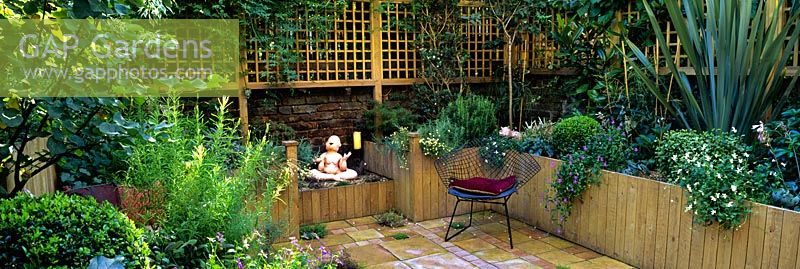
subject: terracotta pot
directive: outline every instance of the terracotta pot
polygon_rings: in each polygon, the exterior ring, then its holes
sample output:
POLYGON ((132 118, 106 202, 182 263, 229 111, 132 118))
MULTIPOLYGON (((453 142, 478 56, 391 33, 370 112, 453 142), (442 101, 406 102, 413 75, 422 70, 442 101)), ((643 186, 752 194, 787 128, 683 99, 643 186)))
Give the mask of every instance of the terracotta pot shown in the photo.
POLYGON ((119 192, 118 191, 118 186, 115 184, 105 184, 101 185, 88 186, 82 188, 72 189, 66 191, 67 194, 84 196, 85 197, 93 197, 98 203, 107 202, 113 205, 119 209, 121 205, 119 192))

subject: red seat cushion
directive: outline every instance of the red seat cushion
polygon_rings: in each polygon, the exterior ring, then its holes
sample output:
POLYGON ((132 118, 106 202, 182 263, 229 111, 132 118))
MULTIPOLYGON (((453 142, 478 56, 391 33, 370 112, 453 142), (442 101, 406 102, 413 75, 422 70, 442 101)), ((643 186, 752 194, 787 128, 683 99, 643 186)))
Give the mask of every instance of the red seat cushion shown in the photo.
POLYGON ((503 179, 493 179, 477 177, 463 180, 456 180, 450 183, 450 187, 467 192, 490 195, 497 195, 513 187, 516 183, 516 176, 510 176, 503 179))

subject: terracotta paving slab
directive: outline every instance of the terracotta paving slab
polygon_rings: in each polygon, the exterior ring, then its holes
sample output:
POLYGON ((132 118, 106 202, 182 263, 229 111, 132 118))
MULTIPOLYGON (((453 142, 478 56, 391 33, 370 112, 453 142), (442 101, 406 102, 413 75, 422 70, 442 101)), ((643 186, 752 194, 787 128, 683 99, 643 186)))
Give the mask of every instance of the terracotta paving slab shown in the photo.
MULTIPOLYGON (((510 249, 504 215, 484 211, 475 213, 472 227, 448 242, 443 240, 449 218, 442 218, 410 224, 404 227, 392 228, 379 226, 373 217, 366 217, 328 223, 326 225, 331 234, 321 240, 301 241, 301 245, 311 244, 315 248, 321 244, 332 250, 343 250, 348 252, 355 261, 366 268, 498 268, 502 269, 531 268, 536 269, 541 268, 554 269, 558 266, 564 266, 572 269, 593 268, 633 268, 626 264, 532 227, 517 220, 511 220, 514 249, 510 249), (396 240, 390 236, 398 233, 405 233, 411 237, 407 239, 396 240)), ((466 222, 468 215, 457 216, 457 221, 466 222)), ((290 243, 275 244, 276 247, 291 247, 290 243)))
POLYGON ((585 260, 578 257, 563 251, 558 250, 539 254, 536 256, 543 260, 547 261, 556 265, 568 265, 574 263, 580 262, 585 260))
POLYGON ((321 240, 324 245, 328 247, 350 243, 354 242, 354 241, 351 237, 346 234, 339 234, 337 235, 328 235, 324 238, 321 240))
POLYGON ((495 247, 492 248, 475 252, 474 255, 483 260, 490 263, 496 263, 505 261, 513 259, 518 256, 495 247))
POLYGON ((396 257, 384 249, 377 245, 366 245, 353 248, 347 249, 347 253, 351 256, 351 258, 359 263, 359 265, 366 266, 376 265, 381 264, 398 261, 396 257))
POLYGON ((572 247, 577 245, 570 242, 554 236, 550 236, 543 238, 539 239, 539 240, 549 244, 559 249, 564 249, 572 247))
POLYGON ((441 219, 433 219, 435 220, 423 221, 416 224, 426 229, 430 229, 440 227, 446 227, 448 223, 448 222, 441 219))
POLYGON ((366 266, 367 269, 393 269, 397 268, 402 269, 408 269, 412 267, 410 267, 401 261, 393 261, 395 262, 391 262, 383 263, 371 266, 366 266))
POLYGON ((384 237, 384 235, 374 229, 369 229, 367 230, 351 232, 348 232, 347 235, 351 237, 354 241, 364 241, 373 239, 382 238, 384 237))
POLYGON ((347 220, 346 222, 353 226, 359 226, 364 225, 373 224, 377 221, 376 220, 374 217, 368 216, 369 217, 364 217, 360 218, 352 219, 347 220))
POLYGON ((481 239, 477 238, 472 238, 474 239, 470 239, 456 242, 454 244, 459 247, 469 252, 475 252, 488 249, 494 248, 495 247, 491 244, 481 239))
POLYGON ((529 254, 534 255, 553 251, 558 249, 544 242, 537 240, 534 240, 516 245, 515 248, 523 251, 529 254))
POLYGON ((472 264, 452 254, 441 254, 425 256, 405 261, 406 264, 412 268, 419 269, 433 269, 464 268, 476 268, 472 264))
POLYGON ((344 221, 333 221, 335 222, 331 222, 325 223, 325 225, 326 229, 330 231, 331 230, 349 228, 347 227, 352 227, 348 222, 344 221))
POLYGON ((522 259, 513 259, 506 261, 493 264, 498 268, 503 269, 533 269, 542 268, 540 267, 532 264, 522 259))
POLYGON ((381 243, 381 245, 401 260, 405 260, 438 253, 443 253, 447 252, 445 249, 425 238, 414 238, 408 239, 381 243))

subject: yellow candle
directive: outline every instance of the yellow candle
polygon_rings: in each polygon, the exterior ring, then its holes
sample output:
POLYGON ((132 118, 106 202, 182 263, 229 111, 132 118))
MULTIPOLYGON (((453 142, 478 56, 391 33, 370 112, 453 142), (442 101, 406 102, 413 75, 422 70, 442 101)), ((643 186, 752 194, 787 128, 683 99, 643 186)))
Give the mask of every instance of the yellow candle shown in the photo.
POLYGON ((354 132, 353 135, 353 148, 356 150, 362 149, 361 132, 354 132))

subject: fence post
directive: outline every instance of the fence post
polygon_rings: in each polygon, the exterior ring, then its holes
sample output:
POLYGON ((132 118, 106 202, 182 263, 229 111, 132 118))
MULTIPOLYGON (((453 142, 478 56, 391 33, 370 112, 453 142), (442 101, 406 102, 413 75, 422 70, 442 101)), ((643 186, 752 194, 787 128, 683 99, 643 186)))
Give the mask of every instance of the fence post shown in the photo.
MULTIPOLYGON (((373 100, 377 103, 383 103, 383 93, 382 89, 383 75, 382 64, 383 66, 382 53, 382 21, 380 9, 381 1, 379 0, 371 0, 370 5, 370 21, 371 31, 370 35, 371 55, 371 76, 374 81, 373 96, 373 100)), ((380 114, 376 112, 374 121, 378 127, 382 120, 380 114)), ((382 137, 384 134, 378 129, 375 133, 377 137, 382 137)))
POLYGON ((289 176, 290 182, 286 189, 281 193, 280 198, 283 202, 277 201, 273 205, 272 214, 273 220, 285 221, 286 226, 283 240, 293 237, 297 238, 298 236, 300 222, 298 178, 298 164, 297 153, 298 141, 283 141, 286 151, 286 159, 290 174, 289 176))
POLYGON ((421 151, 419 143, 420 139, 420 135, 416 132, 409 133, 409 150, 407 158, 407 165, 409 169, 409 179, 408 184, 410 184, 410 192, 408 196, 411 200, 410 205, 411 205, 410 212, 407 212, 409 218, 413 221, 420 221, 424 220, 423 208, 426 202, 439 202, 437 201, 423 201, 423 191, 427 191, 423 186, 423 166, 424 156, 421 151))

